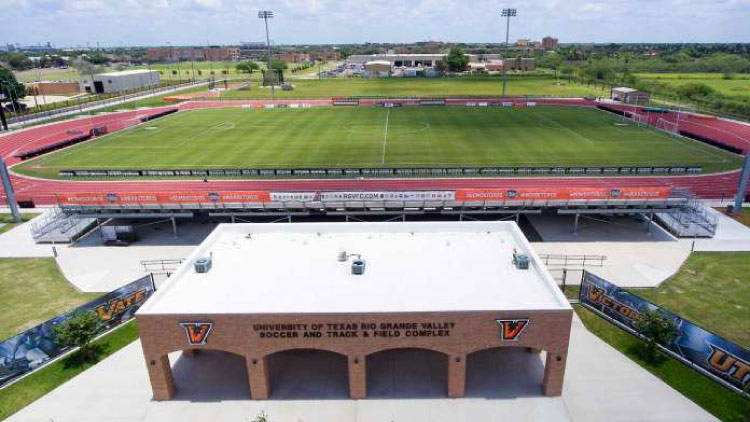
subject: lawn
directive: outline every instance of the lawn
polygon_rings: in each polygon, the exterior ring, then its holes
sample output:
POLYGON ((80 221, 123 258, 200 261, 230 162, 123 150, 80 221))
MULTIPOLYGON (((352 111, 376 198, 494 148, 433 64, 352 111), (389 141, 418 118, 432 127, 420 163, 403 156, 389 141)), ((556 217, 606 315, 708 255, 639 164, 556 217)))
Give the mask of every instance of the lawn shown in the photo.
MULTIPOLYGON (((294 91, 276 91, 278 98, 300 98, 346 96, 414 96, 429 97, 470 95, 502 95, 502 79, 497 77, 463 78, 390 78, 299 80, 293 81, 294 91)), ((507 94, 517 96, 524 95, 545 96, 606 96, 608 92, 584 85, 571 83, 545 76, 511 76, 507 86, 507 94)), ((246 98, 250 97, 267 98, 271 96, 270 89, 259 87, 256 82, 249 90, 229 91, 223 95, 229 98, 246 98)))
MULTIPOLYGON (((14 228, 20 224, 14 223, 12 217, 10 213, 0 213, 0 224, 3 224, 0 227, 0 235, 14 228)), ((21 213, 22 223, 29 221, 35 217, 39 215, 39 213, 21 213)))
POLYGON ((194 110, 177 114, 22 163, 13 168, 16 172, 45 177, 56 177, 59 169, 105 168, 118 169, 279 167, 283 168, 408 167, 531 166, 577 166, 702 165, 705 172, 739 167, 739 157, 698 142, 669 136, 654 130, 623 123, 619 117, 593 109, 559 106, 541 106, 534 108, 473 108, 452 106, 445 107, 280 109, 269 110, 231 109, 194 110))
POLYGON ((652 81, 674 86, 679 86, 694 83, 700 83, 708 86, 720 93, 728 96, 750 98, 750 74, 741 74, 733 75, 731 79, 724 79, 723 73, 639 73, 634 75, 641 81, 647 82, 652 81))
POLYGON ((746 348, 750 348, 750 253, 708 252, 700 252, 692 254, 675 275, 655 289, 630 289, 635 293, 677 314, 746 348))
MULTIPOLYGON (((0 420, 5 419, 66 382, 90 367, 94 364, 88 363, 80 365, 70 356, 49 364, 35 372, 5 388, 0 390, 0 420)), ((130 322, 108 334, 103 336, 93 343, 101 349, 99 359, 103 359, 131 343, 138 338, 137 328, 135 322, 130 322)))
MULTIPOLYGON (((740 210, 739 214, 735 214, 733 217, 734 219, 747 226, 750 227, 750 208, 744 207, 740 210)), ((726 208, 717 208, 717 210, 724 214, 726 213, 726 208)))
POLYGON ((0 260, 0 314, 0 339, 8 338, 55 316, 100 296, 100 294, 80 292, 66 280, 60 271, 54 259, 48 258, 5 258, 0 260))
POLYGON ((660 363, 652 363, 643 359, 639 351, 643 345, 641 340, 621 330, 602 318, 580 305, 575 305, 575 310, 587 329, 644 368, 659 378, 697 404, 721 420, 729 422, 746 422, 750 411, 750 399, 743 398, 708 378, 690 369, 674 359, 666 357, 660 363))

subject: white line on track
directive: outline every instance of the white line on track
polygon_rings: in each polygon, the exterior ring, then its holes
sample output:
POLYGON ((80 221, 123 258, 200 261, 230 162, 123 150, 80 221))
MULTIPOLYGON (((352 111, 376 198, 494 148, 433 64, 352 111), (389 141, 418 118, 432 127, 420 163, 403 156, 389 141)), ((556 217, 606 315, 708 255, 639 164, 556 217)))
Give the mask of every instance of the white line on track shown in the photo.
POLYGON ((384 136, 382 155, 381 164, 385 164, 385 157, 387 141, 388 130, 389 120, 390 108, 388 108, 387 111, 385 127, 384 136))

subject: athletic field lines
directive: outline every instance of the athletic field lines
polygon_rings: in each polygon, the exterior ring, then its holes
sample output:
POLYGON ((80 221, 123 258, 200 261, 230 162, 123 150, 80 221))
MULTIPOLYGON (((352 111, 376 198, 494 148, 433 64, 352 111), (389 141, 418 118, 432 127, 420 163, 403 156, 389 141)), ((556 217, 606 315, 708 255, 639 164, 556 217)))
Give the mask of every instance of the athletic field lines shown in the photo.
POLYGON ((653 129, 616 125, 621 119, 600 110, 561 106, 538 106, 534 108, 463 107, 462 106, 386 108, 370 107, 255 110, 241 109, 211 109, 177 113, 124 131, 115 133, 22 163, 13 169, 31 175, 55 177, 59 169, 274 168, 412 167, 594 166, 703 166, 705 171, 720 171, 738 167, 741 160, 738 156, 689 139, 677 138, 653 129))

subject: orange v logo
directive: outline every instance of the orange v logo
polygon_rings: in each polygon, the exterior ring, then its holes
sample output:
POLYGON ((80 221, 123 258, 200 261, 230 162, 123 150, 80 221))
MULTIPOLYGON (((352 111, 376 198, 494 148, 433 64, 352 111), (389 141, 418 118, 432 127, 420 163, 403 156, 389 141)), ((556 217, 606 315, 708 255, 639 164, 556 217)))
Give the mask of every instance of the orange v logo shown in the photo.
POLYGON ((501 330, 501 340, 508 341, 516 341, 522 332, 526 327, 529 323, 529 319, 513 319, 511 320, 495 320, 500 324, 501 330))
POLYGON ((213 323, 207 322, 196 322, 192 323, 182 322, 178 324, 185 329, 187 339, 189 345, 202 345, 206 344, 207 338, 212 328, 213 323))

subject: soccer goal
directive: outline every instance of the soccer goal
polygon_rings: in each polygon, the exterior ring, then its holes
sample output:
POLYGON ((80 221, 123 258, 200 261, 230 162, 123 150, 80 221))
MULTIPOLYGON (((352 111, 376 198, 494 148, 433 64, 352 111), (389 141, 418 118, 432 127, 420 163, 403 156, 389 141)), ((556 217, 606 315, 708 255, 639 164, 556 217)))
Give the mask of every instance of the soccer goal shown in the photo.
POLYGON ((630 119, 635 122, 638 127, 643 127, 648 125, 649 124, 649 120, 648 115, 634 112, 630 112, 629 115, 630 119))
POLYGON ((695 106, 692 104, 681 104, 678 106, 677 115, 677 120, 680 121, 684 121, 688 120, 690 114, 696 113, 695 112, 695 106))
POLYGON ((679 136, 679 126, 678 122, 674 122, 663 118, 659 118, 656 123, 656 128, 671 134, 673 136, 679 136))

